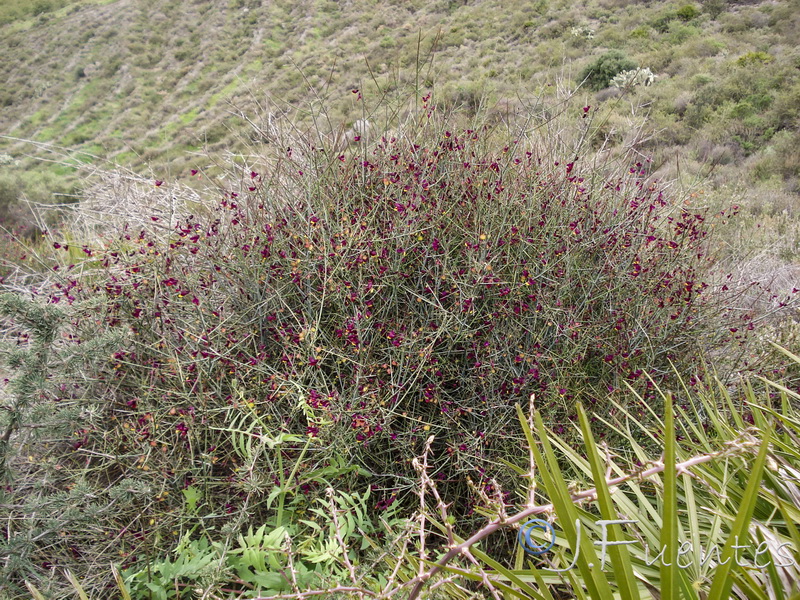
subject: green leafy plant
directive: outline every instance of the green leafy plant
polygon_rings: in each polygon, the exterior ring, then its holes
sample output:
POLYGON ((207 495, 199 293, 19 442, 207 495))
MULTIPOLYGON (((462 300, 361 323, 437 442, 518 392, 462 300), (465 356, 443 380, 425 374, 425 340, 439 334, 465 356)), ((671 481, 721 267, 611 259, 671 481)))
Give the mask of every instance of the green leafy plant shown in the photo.
POLYGON ((219 554, 205 537, 194 540, 183 539, 175 551, 175 559, 166 558, 149 562, 146 569, 136 572, 122 572, 124 584, 133 598, 164 600, 186 597, 186 589, 190 589, 216 570, 220 559, 219 554))
POLYGON ((701 15, 700 10, 693 4, 685 4, 677 9, 675 12, 676 16, 682 21, 687 22, 695 19, 701 15))
POLYGON ((774 56, 764 51, 753 51, 746 53, 736 59, 736 64, 743 67, 750 66, 755 66, 764 64, 768 64, 774 61, 774 56))
POLYGON ((618 50, 613 50, 605 53, 598 57, 583 69, 578 76, 578 81, 584 83, 589 89, 598 90, 608 87, 615 76, 624 71, 634 71, 638 69, 636 62, 629 58, 622 52, 618 50))
POLYGON ((240 597, 257 597, 297 593, 301 590, 324 586, 335 586, 348 579, 360 581, 360 585, 366 585, 374 579, 374 573, 367 571, 355 574, 359 555, 374 544, 369 536, 391 532, 401 521, 390 511, 383 515, 382 524, 373 522, 369 514, 368 493, 363 495, 335 492, 329 487, 326 500, 318 500, 319 506, 310 509, 310 518, 296 518, 280 526, 264 524, 256 528, 249 526, 246 532, 240 533, 233 544, 209 540, 210 533, 193 540, 188 532, 174 550, 175 558, 152 559, 144 568, 123 571, 121 585, 134 598, 163 600, 182 597, 186 590, 209 589, 224 583, 239 590, 240 597), (361 547, 352 547, 359 542, 361 547))

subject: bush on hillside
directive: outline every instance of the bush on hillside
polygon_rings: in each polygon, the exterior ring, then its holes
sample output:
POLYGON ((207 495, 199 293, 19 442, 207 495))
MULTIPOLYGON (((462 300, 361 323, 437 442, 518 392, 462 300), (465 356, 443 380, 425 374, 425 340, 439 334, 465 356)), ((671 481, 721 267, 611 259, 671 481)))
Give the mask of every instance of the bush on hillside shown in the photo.
MULTIPOLYGON (((663 382, 676 366, 692 384, 699 351, 745 335, 754 322, 749 313, 728 329, 719 327, 727 292, 708 281, 710 231, 717 216, 676 204, 640 163, 617 169, 560 151, 556 140, 537 139, 498 143, 486 128, 457 128, 431 110, 400 137, 382 138, 374 147, 336 156, 284 144, 284 151, 256 168, 237 169, 214 201, 173 216, 154 213, 101 240, 72 243, 52 238, 53 248, 63 259, 33 303, 9 296, 3 305, 14 347, 9 355, 19 372, 4 428, 21 436, 3 452, 15 469, 28 473, 15 552, 30 563, 67 564, 78 554, 103 563, 110 547, 126 567, 144 559, 144 552, 166 552, 189 527, 185 489, 203 498, 190 515, 234 539, 244 524, 280 523, 283 509, 301 516, 330 483, 347 490, 370 490, 378 512, 411 490, 416 474, 411 462, 431 435, 435 436, 429 461, 440 491, 459 518, 473 514, 475 498, 515 479, 502 465, 523 447, 513 406, 534 394, 552 429, 569 433, 578 398, 595 409, 616 410, 605 398, 629 384, 652 394, 646 373, 663 382), (354 466, 372 474, 364 480, 354 466)), ((9 581, 25 578, 23 563, 10 561, 4 574, 9 581)), ((628 395, 623 407, 645 419, 644 401, 628 395)), ((578 110, 581 126, 591 125, 590 109, 578 110)), ((170 198, 169 186, 156 181, 157 191, 170 198)))
POLYGON ((609 86, 613 78, 618 74, 624 71, 630 71, 638 69, 638 65, 621 51, 616 50, 612 50, 601 55, 583 69, 578 77, 578 81, 583 83, 590 89, 596 91, 600 90, 609 86))
POLYGON ((682 21, 686 22, 690 21, 699 17, 701 13, 699 9, 693 4, 687 4, 682 6, 675 11, 675 15, 682 21))

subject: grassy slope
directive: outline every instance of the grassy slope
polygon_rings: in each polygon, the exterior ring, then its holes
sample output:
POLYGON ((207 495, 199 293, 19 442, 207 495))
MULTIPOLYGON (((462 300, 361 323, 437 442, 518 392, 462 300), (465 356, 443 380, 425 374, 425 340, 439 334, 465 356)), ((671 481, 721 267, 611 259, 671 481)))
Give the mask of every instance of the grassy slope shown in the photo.
MULTIPOLYGON (((693 4, 698 14, 689 20, 675 17, 683 3, 633 3, 622 0, 567 0, 455 2, 451 1, 375 2, 211 0, 41 0, 32 4, 0 0, 0 38, 5 59, 0 64, 0 132, 19 138, 51 143, 142 169, 151 165, 161 179, 180 175, 197 161, 194 151, 218 153, 242 150, 236 136, 250 134, 231 112, 254 114, 267 96, 280 105, 299 106, 312 97, 311 87, 325 99, 331 119, 323 128, 347 127, 358 117, 350 90, 358 87, 375 98, 409 85, 432 88, 440 102, 474 109, 484 96, 499 117, 530 105, 533 98, 554 93, 560 84, 574 85, 581 70, 603 52, 617 48, 660 76, 652 88, 643 88, 623 99, 605 131, 610 142, 622 145, 647 112, 653 140, 646 146, 664 176, 681 176, 686 183, 711 174, 711 187, 748 197, 757 216, 796 212, 800 91, 800 57, 792 34, 800 28, 798 2, 726 2, 714 0, 693 4)), ((56 190, 70 174, 62 168, 35 166, 24 156, 32 150, 30 144, 0 140, 3 176, 23 180, 15 189, 29 191, 35 184, 56 190)), ((593 106, 608 98, 608 92, 580 91, 593 106)), ((781 252, 794 259, 799 238, 791 231, 792 238, 781 252)), ((84 155, 78 160, 99 162, 84 155)))

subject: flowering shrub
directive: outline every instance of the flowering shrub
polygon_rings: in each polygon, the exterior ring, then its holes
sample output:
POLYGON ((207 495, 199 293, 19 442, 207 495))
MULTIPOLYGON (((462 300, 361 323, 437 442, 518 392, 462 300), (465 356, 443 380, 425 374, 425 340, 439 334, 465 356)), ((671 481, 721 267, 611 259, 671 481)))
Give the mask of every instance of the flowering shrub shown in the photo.
MULTIPOLYGON (((700 378, 695 356, 754 328, 750 313, 730 328, 720 329, 728 289, 708 282, 710 232, 714 220, 728 218, 674 204, 641 162, 620 169, 597 164, 584 155, 557 156, 554 140, 498 140, 488 129, 456 127, 428 106, 417 126, 352 154, 332 155, 285 144, 280 154, 235 174, 236 185, 217 191, 216 202, 194 203, 193 214, 155 214, 92 246, 52 241, 55 251, 84 257, 57 270, 54 288, 37 290, 53 310, 63 310, 58 362, 64 369, 35 392, 54 412, 71 411, 60 426, 73 427, 71 439, 49 463, 53 493, 60 494, 69 469, 81 464, 83 485, 95 487, 95 518, 103 547, 115 538, 125 568, 139 561, 145 540, 175 540, 190 520, 180 490, 200 490, 204 523, 234 536, 246 522, 282 524, 284 511, 301 514, 331 480, 343 488, 365 488, 355 465, 370 472, 375 510, 386 510, 414 485, 413 461, 432 434, 431 475, 458 517, 470 513, 473 499, 514 478, 501 465, 523 447, 513 406, 534 394, 551 428, 567 434, 576 418, 575 401, 613 413, 608 396, 631 384, 646 395, 616 397, 631 414, 644 418, 653 381, 663 381, 674 368, 700 378), (105 498, 114 505, 114 515, 100 510, 105 498)), ((576 114, 582 127, 591 126, 590 106, 576 114)), ((74 539, 63 552, 85 552, 74 539)), ((153 186, 169 195, 169 186, 158 180, 153 186)))
MULTIPOLYGON (((671 207, 660 188, 648 182, 645 164, 635 164, 626 174, 609 179, 579 161, 553 161, 518 142, 491 153, 483 145, 484 131, 443 129, 415 143, 386 138, 366 155, 340 156, 322 177, 296 168, 291 147, 273 172, 249 172, 241 190, 228 190, 208 216, 183 215, 166 241, 145 230, 126 230, 100 260, 101 274, 84 291, 105 296, 103 319, 109 327, 130 332, 130 343, 116 352, 104 378, 112 380, 119 408, 116 435, 132 444, 151 444, 157 425, 171 431, 170 447, 192 439, 197 418, 211 419, 240 403, 269 414, 276 426, 302 432, 349 453, 358 452, 371 470, 400 478, 430 430, 437 434, 439 456, 452 478, 482 470, 502 444, 513 403, 536 392, 561 430, 573 415, 573 400, 582 394, 591 404, 649 371, 656 377, 669 371, 670 360, 682 366, 709 334, 705 320, 707 215, 671 207), (300 197, 286 197, 287 177, 300 197)), ((74 290, 62 290, 52 301, 68 301, 74 290)))

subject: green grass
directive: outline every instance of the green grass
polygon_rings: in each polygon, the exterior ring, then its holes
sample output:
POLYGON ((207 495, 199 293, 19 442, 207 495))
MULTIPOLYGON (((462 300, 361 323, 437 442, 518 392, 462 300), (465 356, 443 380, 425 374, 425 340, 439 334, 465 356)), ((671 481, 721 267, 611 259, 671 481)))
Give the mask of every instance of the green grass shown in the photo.
POLYGON ((210 96, 207 103, 207 106, 212 108, 217 105, 221 101, 229 99, 237 89, 241 88, 242 82, 237 78, 227 84, 221 89, 210 96))
POLYGON ((180 116, 180 123, 184 125, 188 125, 196 119, 200 112, 200 108, 195 108, 180 116))
POLYGON ((31 115, 27 119, 27 123, 31 126, 36 126, 40 124, 49 117, 47 109, 44 108, 31 115))

